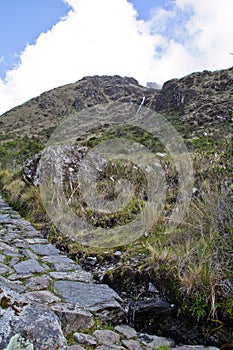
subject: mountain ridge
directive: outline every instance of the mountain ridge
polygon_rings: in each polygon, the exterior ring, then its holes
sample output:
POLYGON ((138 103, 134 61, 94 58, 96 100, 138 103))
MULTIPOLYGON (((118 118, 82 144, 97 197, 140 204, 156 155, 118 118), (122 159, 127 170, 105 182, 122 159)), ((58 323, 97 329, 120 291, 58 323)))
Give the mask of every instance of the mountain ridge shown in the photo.
POLYGON ((166 82, 161 89, 148 88, 141 85, 133 78, 116 76, 87 76, 76 82, 47 91, 36 97, 8 111, 0 116, 1 135, 9 138, 26 136, 47 139, 53 129, 67 116, 71 113, 96 104, 107 103, 111 101, 130 102, 140 105, 143 97, 145 106, 165 115, 171 121, 175 121, 178 125, 182 125, 179 131, 183 131, 189 124, 188 131, 189 137, 208 135, 215 136, 222 133, 229 136, 231 127, 233 106, 233 66, 231 68, 212 72, 208 71, 196 72, 179 79, 173 79, 166 82))

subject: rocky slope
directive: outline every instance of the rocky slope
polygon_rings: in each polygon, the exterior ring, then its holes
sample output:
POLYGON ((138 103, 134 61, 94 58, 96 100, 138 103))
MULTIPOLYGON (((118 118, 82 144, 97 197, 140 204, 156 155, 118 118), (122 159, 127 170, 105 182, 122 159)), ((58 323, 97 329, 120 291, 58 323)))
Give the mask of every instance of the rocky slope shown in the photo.
POLYGON ((193 73, 180 79, 174 79, 169 81, 164 84, 162 90, 140 86, 136 80, 132 78, 116 76, 98 76, 86 77, 75 83, 63 86, 44 93, 19 106, 14 108, 1 116, 0 120, 1 134, 11 138, 18 136, 33 136, 45 140, 50 134, 53 128, 57 126, 61 120, 71 113, 96 104, 106 103, 110 101, 129 102, 133 102, 139 105, 145 96, 144 105, 157 111, 169 116, 169 119, 175 123, 179 130, 189 137, 197 135, 205 135, 212 136, 224 134, 230 134, 233 106, 233 67, 228 69, 212 72, 208 71, 193 73))

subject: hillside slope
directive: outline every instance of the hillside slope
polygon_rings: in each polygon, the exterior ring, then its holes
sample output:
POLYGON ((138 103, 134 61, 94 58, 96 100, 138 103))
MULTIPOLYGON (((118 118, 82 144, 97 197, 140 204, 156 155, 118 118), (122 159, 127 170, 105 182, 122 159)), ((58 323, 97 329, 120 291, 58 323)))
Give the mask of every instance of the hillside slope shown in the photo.
POLYGON ((161 90, 143 87, 133 78, 114 76, 100 76, 86 77, 75 83, 63 86, 44 93, 13 109, 0 116, 1 135, 10 138, 27 136, 38 138, 45 141, 53 129, 63 119, 71 113, 96 104, 106 103, 110 101, 129 102, 131 101, 139 105, 145 95, 145 101, 144 105, 166 115, 184 135, 190 137, 206 135, 211 136, 225 136, 230 134, 232 124, 233 98, 233 66, 232 68, 213 72, 206 71, 199 73, 193 73, 180 79, 174 79, 166 82, 161 90))

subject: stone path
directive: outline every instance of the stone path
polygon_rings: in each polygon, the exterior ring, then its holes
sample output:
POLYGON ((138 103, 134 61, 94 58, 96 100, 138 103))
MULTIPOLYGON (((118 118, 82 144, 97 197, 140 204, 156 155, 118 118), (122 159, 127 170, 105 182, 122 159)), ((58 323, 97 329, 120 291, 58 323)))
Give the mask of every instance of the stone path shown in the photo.
MULTIPOLYGON (((0 197, 0 325, 0 350, 81 350, 85 348, 95 348, 100 350, 115 349, 126 349, 130 350, 145 349, 155 349, 162 345, 175 347, 174 341, 165 338, 136 333, 134 329, 125 324, 125 312, 122 301, 115 291, 106 285, 94 283, 91 273, 85 271, 76 263, 63 254, 46 240, 39 231, 34 228, 29 222, 21 218, 19 214, 15 211, 0 197), (110 329, 109 324, 114 325, 110 329)), ((204 349, 203 347, 186 347, 176 349, 204 349)), ((213 350, 218 348, 210 347, 206 349, 213 350)))

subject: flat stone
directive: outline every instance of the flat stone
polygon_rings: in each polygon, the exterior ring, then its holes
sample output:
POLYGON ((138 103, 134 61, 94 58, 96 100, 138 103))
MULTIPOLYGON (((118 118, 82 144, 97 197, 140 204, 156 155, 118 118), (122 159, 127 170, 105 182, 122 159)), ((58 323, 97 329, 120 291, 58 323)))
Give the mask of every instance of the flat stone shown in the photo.
POLYGON ((52 282, 52 279, 46 276, 39 276, 37 277, 33 277, 28 280, 26 284, 27 289, 30 290, 34 290, 32 291, 47 289, 51 286, 52 282))
POLYGON ((164 337, 160 337, 153 335, 149 335, 145 334, 144 337, 145 337, 145 341, 142 337, 142 344, 146 345, 147 348, 155 349, 161 346, 173 347, 175 346, 175 342, 172 340, 164 337))
POLYGON ((0 254, 0 263, 5 261, 6 257, 4 255, 0 254))
POLYGON ((73 338, 80 344, 81 344, 89 346, 93 346, 97 345, 97 343, 95 339, 95 338, 90 335, 83 333, 74 333, 73 338))
POLYGON ((56 281, 54 284, 54 291, 59 295, 65 300, 72 303, 77 303, 85 307, 96 316, 100 317, 102 321, 116 322, 123 319, 125 315, 125 311, 120 304, 122 301, 116 292, 106 285, 102 284, 89 284, 81 282, 66 281, 62 280, 63 281, 56 281))
POLYGON ((14 271, 9 267, 6 265, 0 263, 0 274, 11 273, 14 271))
POLYGON ((8 275, 8 279, 13 281, 16 280, 22 280, 32 277, 32 274, 13 274, 9 276, 8 275))
POLYGON ((69 258, 65 255, 53 255, 49 256, 45 256, 41 258, 42 261, 48 263, 62 263, 66 264, 70 263, 74 263, 74 261, 69 258))
POLYGON ((51 304, 53 303, 60 302, 61 300, 60 298, 56 296, 52 293, 49 291, 32 291, 34 292, 30 292, 24 293, 25 298, 29 299, 27 300, 35 301, 39 303, 51 304))
POLYGON ((52 268, 58 272, 63 272, 76 270, 80 268, 81 270, 81 266, 78 265, 74 263, 54 263, 53 265, 52 263, 52 268))
POLYGON ((81 269, 77 270, 79 271, 65 272, 50 272, 49 275, 53 278, 59 280, 63 280, 78 281, 90 283, 94 281, 93 280, 92 274, 81 269))
POLYGON ((143 350, 142 346, 141 345, 138 341, 134 340, 130 340, 132 339, 128 340, 122 340, 122 343, 127 349, 132 350, 143 350))
POLYGON ((137 337, 137 333, 135 329, 127 325, 119 325, 115 327, 115 330, 124 336, 125 338, 130 339, 137 337))
POLYGON ((63 331, 65 335, 67 335, 79 329, 88 329, 94 326, 94 322, 93 315, 87 310, 77 304, 67 303, 58 303, 56 304, 51 306, 51 308, 58 316, 61 322, 62 328, 63 331))
POLYGON ((18 263, 13 266, 16 272, 19 273, 23 273, 21 274, 27 273, 31 273, 29 272, 36 273, 40 273, 46 271, 42 267, 37 260, 33 259, 27 259, 29 260, 25 260, 18 263))
POLYGON ((109 346, 101 345, 97 347, 96 346, 96 350, 125 350, 125 347, 119 345, 115 345, 109 346))
POLYGON ((219 348, 210 346, 211 347, 206 347, 199 345, 195 345, 193 346, 189 345, 185 345, 183 346, 174 348, 177 350, 219 350, 219 348))
POLYGON ((2 276, 0 276, 0 282, 1 288, 5 288, 11 290, 19 292, 22 292, 27 288, 21 284, 23 283, 19 281, 15 282, 11 282, 7 279, 2 276))
POLYGON ((59 255, 60 253, 60 251, 52 245, 50 244, 33 244, 29 246, 34 252, 38 254, 43 256, 48 255, 59 255))
POLYGON ((120 340, 120 335, 110 330, 97 330, 93 332, 93 337, 94 335, 96 339, 98 344, 109 346, 111 346, 119 342, 120 340))
POLYGON ((68 346, 67 350, 85 350, 85 348, 78 344, 74 345, 68 346))
POLYGON ((29 244, 48 244, 48 243, 47 239, 41 238, 28 238, 24 240, 29 244))

